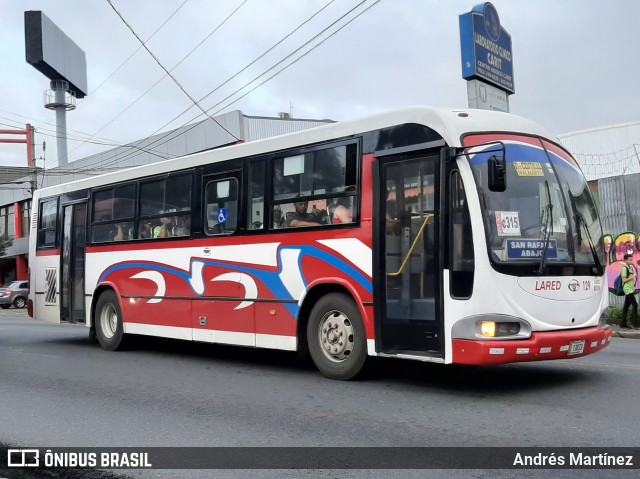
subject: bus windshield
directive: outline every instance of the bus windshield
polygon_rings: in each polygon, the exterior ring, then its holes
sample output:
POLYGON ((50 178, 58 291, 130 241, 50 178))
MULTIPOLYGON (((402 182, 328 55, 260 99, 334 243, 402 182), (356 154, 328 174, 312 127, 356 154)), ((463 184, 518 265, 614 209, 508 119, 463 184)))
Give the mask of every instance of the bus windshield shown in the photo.
POLYGON ((596 207, 586 181, 575 161, 568 153, 550 142, 536 138, 512 135, 483 135, 466 138, 468 156, 479 193, 490 254, 494 262, 505 263, 529 263, 540 264, 540 271, 544 264, 561 263, 580 264, 599 267, 603 259, 602 231, 596 207), (488 184, 488 159, 496 153, 496 142, 500 142, 504 147, 506 186, 505 191, 491 191, 488 184))

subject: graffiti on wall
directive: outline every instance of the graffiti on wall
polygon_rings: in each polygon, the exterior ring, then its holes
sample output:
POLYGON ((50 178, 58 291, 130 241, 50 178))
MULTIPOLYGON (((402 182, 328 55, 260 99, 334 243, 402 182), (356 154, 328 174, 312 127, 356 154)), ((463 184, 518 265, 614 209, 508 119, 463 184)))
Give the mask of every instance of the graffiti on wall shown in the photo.
MULTIPOLYGON (((605 258, 607 265, 607 274, 609 291, 613 291, 614 281, 621 272, 624 265, 624 254, 633 254, 633 263, 637 269, 640 265, 640 233, 626 232, 613 237, 611 234, 606 234, 603 238, 605 253, 605 258)), ((639 290, 639 285, 638 278, 636 278, 636 290, 639 290)))

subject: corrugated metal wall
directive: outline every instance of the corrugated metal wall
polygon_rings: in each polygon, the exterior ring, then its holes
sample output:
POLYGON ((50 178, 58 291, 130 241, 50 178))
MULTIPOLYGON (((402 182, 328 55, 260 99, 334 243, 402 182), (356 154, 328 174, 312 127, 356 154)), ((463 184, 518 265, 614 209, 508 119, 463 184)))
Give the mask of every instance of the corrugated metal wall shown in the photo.
POLYGON ((253 141, 294 132, 296 132, 332 123, 335 122, 331 120, 316 120, 285 118, 278 118, 258 117, 244 116, 245 137, 246 141, 253 141))
POLYGON ((607 233, 622 232, 627 230, 627 217, 626 204, 624 192, 624 178, 620 176, 606 178, 598 180, 598 191, 600 198, 600 212, 603 230, 607 233))
POLYGON ((609 178, 605 178, 598 180, 598 188, 600 199, 600 211, 604 233, 617 234, 629 231, 640 232, 640 174, 631 174, 633 175, 618 176, 609 178))

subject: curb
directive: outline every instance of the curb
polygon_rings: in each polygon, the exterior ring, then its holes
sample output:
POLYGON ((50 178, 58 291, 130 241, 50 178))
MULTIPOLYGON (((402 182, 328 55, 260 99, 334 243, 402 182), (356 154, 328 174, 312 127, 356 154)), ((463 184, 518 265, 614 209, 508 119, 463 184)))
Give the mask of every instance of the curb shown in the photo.
POLYGON ((630 339, 640 339, 640 330, 626 329, 622 329, 612 326, 613 334, 614 337, 618 337, 630 339))

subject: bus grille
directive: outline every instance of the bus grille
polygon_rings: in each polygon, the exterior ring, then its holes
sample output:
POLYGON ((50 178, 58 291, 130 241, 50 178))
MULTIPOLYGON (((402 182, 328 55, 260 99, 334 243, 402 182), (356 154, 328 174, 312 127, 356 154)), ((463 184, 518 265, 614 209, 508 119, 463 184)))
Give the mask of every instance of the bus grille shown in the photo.
POLYGON ((45 305, 57 305, 57 268, 45 268, 45 281, 46 285, 45 298, 45 305))

